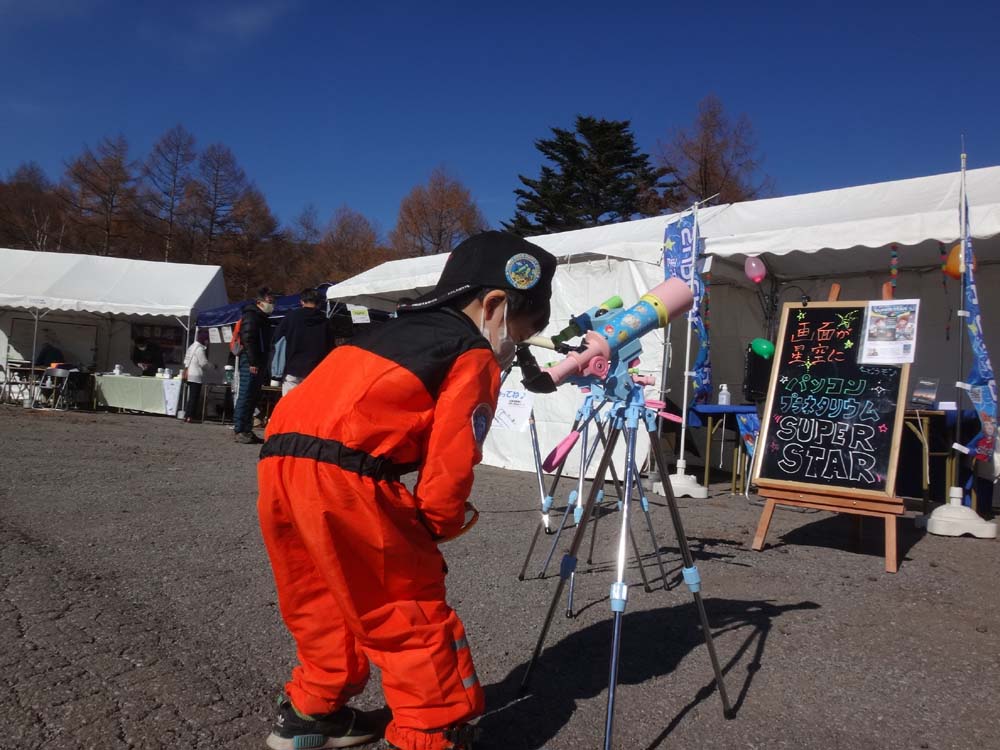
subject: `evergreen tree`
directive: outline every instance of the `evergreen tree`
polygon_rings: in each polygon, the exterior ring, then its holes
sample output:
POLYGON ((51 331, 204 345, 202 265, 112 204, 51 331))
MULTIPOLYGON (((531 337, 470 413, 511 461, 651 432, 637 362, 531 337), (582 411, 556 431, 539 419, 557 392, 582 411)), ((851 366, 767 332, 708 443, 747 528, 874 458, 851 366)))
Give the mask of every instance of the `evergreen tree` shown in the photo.
POLYGON ((519 175, 523 188, 516 189, 517 209, 512 221, 503 224, 505 228, 522 236, 563 231, 623 221, 642 216, 657 215, 673 204, 675 183, 664 181, 668 169, 652 167, 649 156, 639 151, 629 122, 599 119, 587 116, 577 116, 574 131, 553 127, 553 138, 536 140, 535 145, 549 163, 542 166, 539 178, 533 179, 519 175))

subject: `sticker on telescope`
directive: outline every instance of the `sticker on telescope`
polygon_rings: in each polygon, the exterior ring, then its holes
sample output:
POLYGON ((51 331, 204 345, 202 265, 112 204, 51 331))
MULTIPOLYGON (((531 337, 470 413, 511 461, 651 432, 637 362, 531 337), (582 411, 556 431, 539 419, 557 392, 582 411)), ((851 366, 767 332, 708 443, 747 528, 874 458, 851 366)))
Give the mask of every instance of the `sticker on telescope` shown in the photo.
POLYGON ((525 253, 520 253, 511 257, 508 261, 505 268, 505 275, 508 282, 517 289, 526 290, 535 286, 541 278, 541 267, 539 261, 532 255, 525 253))
POLYGON ((474 438, 478 446, 482 447, 487 435, 493 419, 493 413, 491 407, 486 403, 480 403, 474 410, 472 414, 472 425, 474 438))
POLYGON ((627 327, 633 330, 637 330, 640 328, 641 322, 634 314, 628 314, 622 317, 622 325, 627 327))

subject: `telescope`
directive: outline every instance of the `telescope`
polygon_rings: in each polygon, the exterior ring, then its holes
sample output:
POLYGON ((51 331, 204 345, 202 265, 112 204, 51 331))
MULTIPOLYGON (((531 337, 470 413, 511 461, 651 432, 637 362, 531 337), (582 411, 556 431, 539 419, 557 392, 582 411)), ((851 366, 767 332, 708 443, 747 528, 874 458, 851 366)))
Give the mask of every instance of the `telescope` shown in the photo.
POLYGON ((625 362, 629 367, 641 351, 639 339, 652 330, 665 327, 668 321, 689 310, 693 303, 692 293, 688 286, 678 278, 671 278, 661 283, 642 296, 636 304, 626 309, 621 304, 620 298, 614 297, 578 316, 573 316, 569 325, 553 338, 535 337, 525 343, 542 346, 566 353, 566 359, 545 368, 539 368, 524 345, 518 352, 518 360, 524 374, 524 385, 530 392, 551 393, 565 381, 605 381, 617 362, 625 362), (568 348, 564 341, 574 335, 583 336, 582 342, 578 347, 568 348))

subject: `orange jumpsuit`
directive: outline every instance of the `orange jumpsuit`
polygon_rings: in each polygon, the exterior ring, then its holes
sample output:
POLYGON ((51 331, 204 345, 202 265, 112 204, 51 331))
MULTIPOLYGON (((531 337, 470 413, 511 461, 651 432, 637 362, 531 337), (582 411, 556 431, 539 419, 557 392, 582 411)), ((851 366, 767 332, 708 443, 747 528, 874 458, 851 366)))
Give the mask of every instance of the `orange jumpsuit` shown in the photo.
POLYGON ((451 746, 437 729, 457 724, 483 713, 484 700, 461 621, 445 601, 445 565, 436 541, 453 536, 462 527, 474 472, 497 400, 500 372, 489 344, 465 315, 445 309, 406 314, 332 352, 298 387, 280 401, 267 428, 258 471, 260 524, 274 573, 282 617, 296 640, 298 663, 285 690, 298 710, 313 715, 335 710, 363 690, 369 675, 369 660, 381 670, 386 700, 394 715, 385 737, 404 750, 437 750, 451 746), (399 480, 400 475, 420 469, 412 494, 399 480))

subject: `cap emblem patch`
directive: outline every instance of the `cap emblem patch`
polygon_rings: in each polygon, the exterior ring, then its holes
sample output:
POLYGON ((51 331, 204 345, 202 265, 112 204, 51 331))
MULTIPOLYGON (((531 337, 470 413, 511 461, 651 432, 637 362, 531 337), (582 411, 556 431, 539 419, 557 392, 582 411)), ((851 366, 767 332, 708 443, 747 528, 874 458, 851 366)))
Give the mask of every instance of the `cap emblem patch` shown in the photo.
POLYGON ((520 253, 511 257, 508 261, 505 268, 505 275, 508 282, 515 288, 519 290, 526 290, 535 286, 541 278, 541 265, 535 257, 526 253, 520 253))

